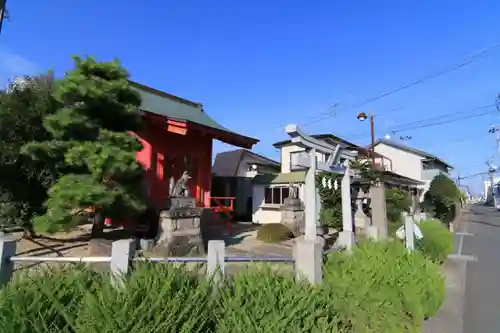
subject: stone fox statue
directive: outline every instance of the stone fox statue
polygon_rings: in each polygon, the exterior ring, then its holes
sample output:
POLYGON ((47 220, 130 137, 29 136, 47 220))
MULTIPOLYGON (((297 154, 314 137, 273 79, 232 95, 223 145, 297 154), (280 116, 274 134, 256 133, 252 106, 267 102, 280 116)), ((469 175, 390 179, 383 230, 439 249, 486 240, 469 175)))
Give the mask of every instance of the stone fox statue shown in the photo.
POLYGON ((180 196, 188 197, 189 195, 189 190, 187 185, 188 181, 188 180, 192 178, 189 174, 188 171, 184 171, 181 177, 176 181, 175 180, 173 176, 170 179, 169 189, 169 193, 170 197, 182 197, 180 196))

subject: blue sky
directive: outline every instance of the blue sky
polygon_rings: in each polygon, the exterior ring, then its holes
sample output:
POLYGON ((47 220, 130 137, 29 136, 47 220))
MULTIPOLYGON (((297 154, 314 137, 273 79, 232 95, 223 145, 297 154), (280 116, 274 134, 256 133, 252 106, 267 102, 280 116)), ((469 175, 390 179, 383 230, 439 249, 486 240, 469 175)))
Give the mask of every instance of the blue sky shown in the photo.
MULTIPOLYGON (((298 123, 311 133, 333 133, 362 144, 369 143, 369 125, 356 120, 357 112, 375 110, 377 136, 384 136, 391 126, 493 103, 500 88, 500 50, 459 70, 415 86, 359 108, 346 111, 342 109, 459 62, 476 51, 500 42, 500 2, 496 1, 333 1, 290 1, 164 0, 134 1, 114 0, 81 2, 56 0, 7 0, 12 20, 5 23, 0 40, 0 82, 16 75, 34 73, 51 68, 61 73, 71 67, 71 54, 92 55, 103 61, 118 57, 136 81, 204 104, 206 112, 228 128, 262 140, 255 151, 276 159, 278 155, 271 143, 285 138, 283 124, 298 123), (336 109, 336 116, 311 124, 313 116, 336 109), (337 109, 328 107, 338 103, 337 109)), ((487 132, 489 123, 500 122, 499 113, 439 126, 399 133, 412 136, 408 144, 433 153, 455 165, 463 176, 485 170, 485 159, 497 155, 494 140, 487 132)), ((215 152, 232 148, 221 144, 215 144, 215 152)), ((463 181, 478 187, 480 178, 463 181)))

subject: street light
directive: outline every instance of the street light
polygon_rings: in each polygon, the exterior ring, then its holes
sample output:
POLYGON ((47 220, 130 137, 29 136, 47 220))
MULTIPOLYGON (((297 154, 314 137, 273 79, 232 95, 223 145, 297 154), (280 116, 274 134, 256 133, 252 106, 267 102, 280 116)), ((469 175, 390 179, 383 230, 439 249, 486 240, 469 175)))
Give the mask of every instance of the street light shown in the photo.
POLYGON ((369 118, 370 120, 371 141, 371 154, 370 152, 372 164, 372 168, 375 168, 375 142, 374 121, 374 115, 371 111, 368 117, 366 113, 362 112, 361 112, 357 115, 357 119, 361 121, 364 121, 369 118))

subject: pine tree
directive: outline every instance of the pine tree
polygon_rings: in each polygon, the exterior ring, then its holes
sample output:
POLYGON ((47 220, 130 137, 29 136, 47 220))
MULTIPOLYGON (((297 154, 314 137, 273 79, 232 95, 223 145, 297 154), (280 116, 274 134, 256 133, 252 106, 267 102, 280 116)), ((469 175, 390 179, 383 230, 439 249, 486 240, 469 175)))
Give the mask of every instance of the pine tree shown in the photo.
POLYGON ((128 132, 137 130, 141 124, 138 109, 141 101, 137 93, 130 88, 128 80, 128 73, 117 60, 110 62, 97 62, 92 58, 74 57, 75 68, 59 81, 53 96, 63 105, 57 112, 44 118, 43 127, 52 135, 52 140, 40 142, 31 142, 24 147, 24 152, 36 160, 43 160, 62 155, 73 172, 65 174, 50 188, 45 205, 47 209, 46 214, 34 217, 33 224, 36 230, 51 232, 62 230, 69 230, 81 222, 81 213, 91 206, 99 218, 94 220, 93 236, 97 236, 102 230, 102 221, 104 217, 120 219, 136 216, 145 209, 145 199, 142 190, 143 170, 136 160, 136 152, 143 148, 140 142, 128 132))

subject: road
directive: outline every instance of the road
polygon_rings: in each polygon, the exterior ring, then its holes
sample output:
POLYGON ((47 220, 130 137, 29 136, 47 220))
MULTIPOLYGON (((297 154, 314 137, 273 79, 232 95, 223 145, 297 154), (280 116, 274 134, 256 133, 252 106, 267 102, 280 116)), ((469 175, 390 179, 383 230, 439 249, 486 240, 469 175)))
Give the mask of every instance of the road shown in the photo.
POLYGON ((463 333, 489 333, 500 332, 500 212, 493 208, 480 205, 472 205, 469 212, 465 212, 463 218, 464 223, 462 233, 456 234, 456 259, 466 261, 465 302, 463 320, 463 333))

